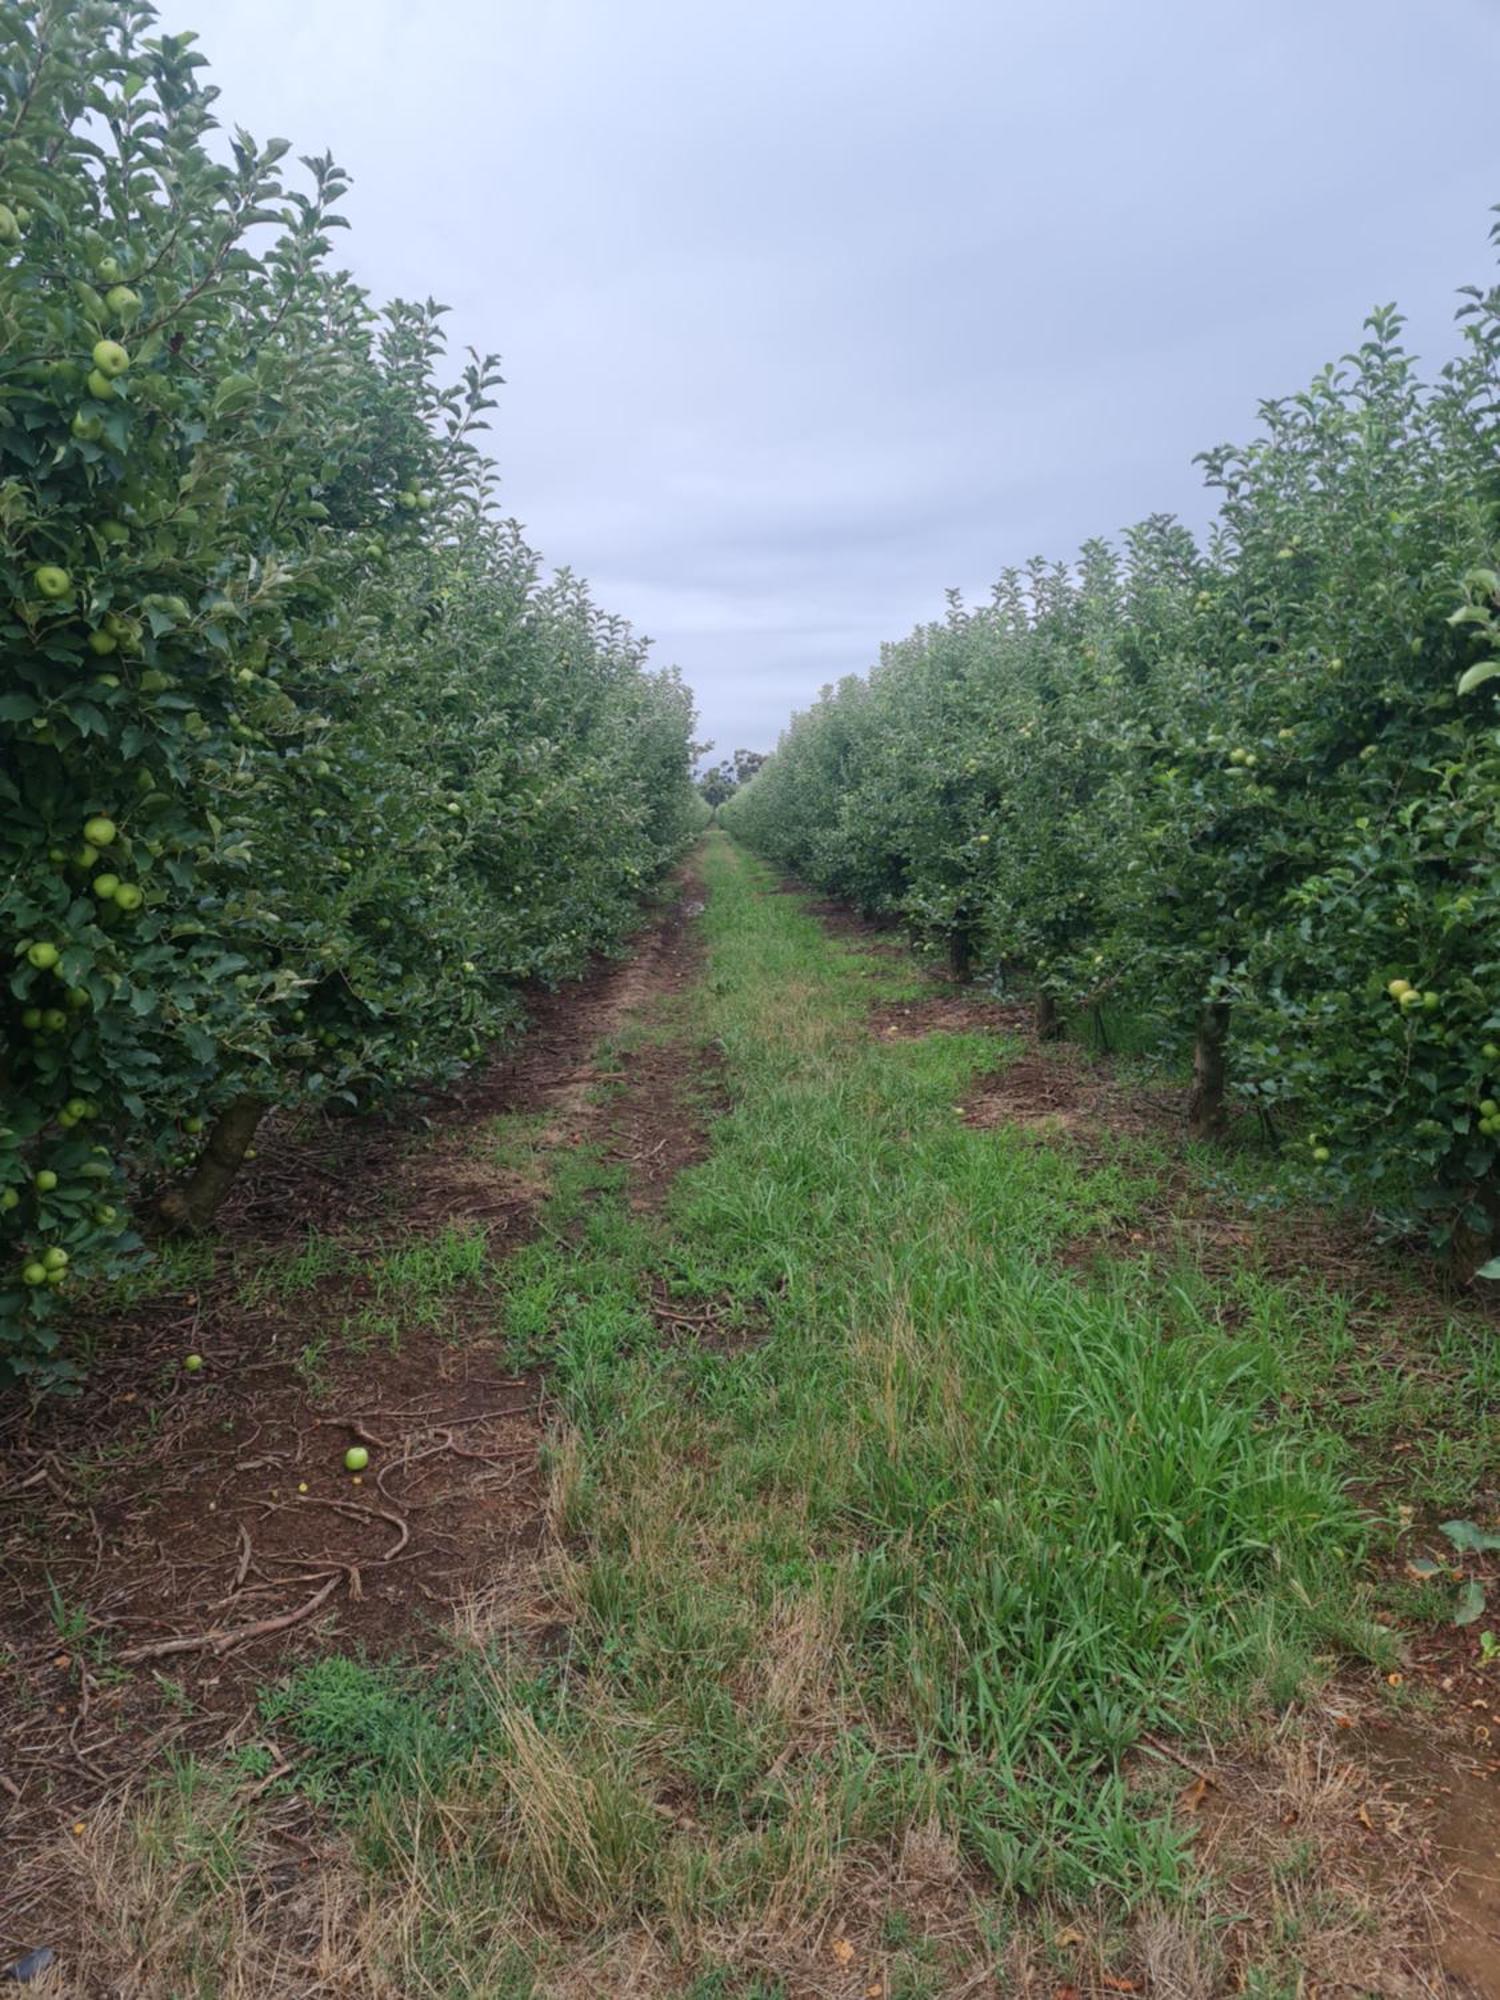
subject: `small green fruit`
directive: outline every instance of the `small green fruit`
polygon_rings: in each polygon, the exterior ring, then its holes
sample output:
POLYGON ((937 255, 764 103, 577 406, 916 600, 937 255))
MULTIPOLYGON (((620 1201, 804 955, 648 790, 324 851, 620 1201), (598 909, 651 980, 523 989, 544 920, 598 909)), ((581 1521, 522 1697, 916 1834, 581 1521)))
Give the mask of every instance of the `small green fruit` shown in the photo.
POLYGON ((25 1263, 22 1273, 23 1281, 28 1286, 36 1287, 46 1283, 48 1276, 45 1266, 37 1260, 25 1263))
POLYGON ((50 1008, 43 1011, 42 1018, 42 1025, 45 1030, 54 1033, 61 1033, 67 1026, 67 1017, 63 1010, 56 1008, 50 1008))
POLYGON ((1330 1149, 1325 1146, 1316 1146, 1311 1153, 1314 1161, 1320 1164, 1326 1163, 1331 1157, 1330 1149))
POLYGON ((41 1260, 48 1272, 65 1269, 69 1262, 69 1253, 59 1246, 48 1247, 41 1260))
POLYGON ((97 369, 90 371, 86 379, 86 386, 91 396, 98 400, 109 400, 115 396, 114 379, 97 369))
POLYGON ((90 650, 97 656, 104 657, 114 653, 118 647, 118 639, 102 628, 95 628, 88 633, 87 643, 90 650))
POLYGON ((127 913, 132 913, 140 908, 144 901, 144 893, 137 885, 122 881, 114 892, 113 900, 118 908, 127 913))
POLYGON ((57 601, 66 596, 72 588, 72 578, 67 570, 57 565, 48 564, 37 567, 32 579, 39 596, 49 601, 57 601))
POLYGON ((19 1204, 20 1196, 17 1190, 11 1186, 6 1186, 0 1193, 0 1212, 8 1212, 15 1209, 19 1204))
POLYGON ((98 414, 87 410, 78 410, 71 421, 71 431, 74 438, 81 442, 98 442, 104 432, 102 421, 98 414))
POLYGON ((86 821, 83 830, 85 841, 100 849, 110 846, 116 839, 118 830, 114 821, 107 816, 97 815, 86 821))
POLYGON ((204 1362, 200 1354, 190 1352, 184 1359, 183 1364, 185 1371, 191 1374, 201 1371, 204 1362))
POLYGON ((369 1465, 369 1452, 364 1446, 351 1446, 344 1455, 344 1467, 353 1474, 361 1472, 369 1465))
POLYGON ((29 964, 38 971, 49 971, 57 965, 60 955, 58 947, 51 942, 41 941, 31 944, 26 954, 29 964))
POLYGON ((95 343, 91 353, 91 358, 95 368, 105 377, 112 379, 124 374, 130 366, 129 352, 118 342, 106 338, 95 343))
MULTIPOLYGON (((133 321, 139 312, 141 303, 139 295, 126 285, 115 285, 110 288, 105 297, 105 304, 112 316, 123 321, 133 321)), ((94 355, 97 360, 97 348, 94 355)))
POLYGON ((34 1186, 39 1193, 45 1194, 54 1191, 58 1185, 58 1175, 54 1170, 44 1169, 37 1172, 34 1178, 34 1186))
POLYGON ((120 885, 120 879, 118 875, 110 872, 104 872, 94 878, 92 888, 94 895, 102 901, 114 900, 120 885))
POLYGON ((194 1115, 184 1120, 183 1129, 187 1134, 195 1136, 202 1132, 204 1125, 203 1117, 194 1115))

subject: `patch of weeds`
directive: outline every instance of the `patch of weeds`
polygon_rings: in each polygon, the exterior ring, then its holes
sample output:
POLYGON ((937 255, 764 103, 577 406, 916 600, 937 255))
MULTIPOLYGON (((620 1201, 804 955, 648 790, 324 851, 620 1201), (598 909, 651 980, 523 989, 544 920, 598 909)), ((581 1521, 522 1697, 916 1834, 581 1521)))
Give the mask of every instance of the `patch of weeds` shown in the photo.
POLYGON ((293 1364, 295 1372, 306 1388, 311 1398, 318 1400, 326 1396, 330 1383, 327 1367, 331 1344, 329 1336, 323 1334, 304 1344, 297 1354, 293 1364))
POLYGON ((683 2000, 788 2000, 788 1990, 783 1980, 748 1974, 726 1966, 711 1968, 700 1972, 685 1990, 683 2000))
POLYGON ((371 1296, 355 1313, 347 1315, 343 1323, 346 1334, 355 1341, 382 1342, 396 1352, 402 1331, 449 1328, 453 1320, 453 1307, 458 1297, 483 1291, 489 1282, 489 1251, 484 1231, 470 1225, 450 1225, 434 1237, 414 1237, 364 1262, 360 1274, 371 1296))
POLYGON ((331 1654, 298 1670, 285 1681, 261 1692, 260 1716, 269 1728, 283 1731, 301 1747, 296 1787, 313 1800, 345 1811, 358 1807, 377 1789, 411 1791, 437 1780, 461 1750, 437 1706, 422 1697, 418 1681, 397 1667, 331 1654))
POLYGON ((249 1306, 285 1302, 348 1269, 351 1260, 349 1251, 332 1236, 313 1230, 295 1250, 257 1260, 239 1281, 237 1292, 239 1303, 249 1306))
POLYGON ((168 1238, 137 1259, 99 1290, 98 1304, 109 1313, 125 1313, 141 1302, 183 1291, 202 1289, 214 1276, 218 1248, 209 1238, 168 1238))

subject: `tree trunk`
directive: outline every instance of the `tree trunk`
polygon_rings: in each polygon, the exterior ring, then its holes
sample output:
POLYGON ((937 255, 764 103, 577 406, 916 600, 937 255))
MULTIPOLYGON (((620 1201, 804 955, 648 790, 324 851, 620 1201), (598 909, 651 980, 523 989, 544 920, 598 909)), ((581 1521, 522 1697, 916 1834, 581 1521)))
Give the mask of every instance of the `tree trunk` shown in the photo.
POLYGON ((970 977, 973 963, 973 934, 967 926, 958 926, 948 933, 948 960, 950 973, 957 980, 965 981, 970 977))
POLYGON ((1212 1002, 1205 1006, 1199 1016, 1193 1054, 1193 1081, 1188 1104, 1188 1122, 1191 1133, 1197 1138, 1212 1139, 1222 1136, 1227 1120, 1225 1097, 1227 1073, 1227 1050, 1231 1012, 1229 1002, 1212 1002))
POLYGON ((1036 1036, 1041 1041, 1054 1041, 1061 1038, 1063 1031, 1062 1019, 1054 995, 1044 987, 1037 991, 1034 1016, 1036 1036))
MULTIPOLYGON (((1500 1186, 1492 1180, 1483 1184, 1474 1191, 1475 1204, 1484 1210, 1489 1219, 1485 1228, 1476 1228, 1465 1219, 1458 1222, 1449 1245, 1449 1263, 1457 1279, 1463 1284, 1476 1283, 1478 1271, 1500 1252, 1500 1186)), ((1483 1281, 1480 1288, 1488 1293, 1490 1281, 1483 1281)))
POLYGON ((163 1226, 171 1232, 197 1234, 210 1227, 236 1176, 266 1108, 262 1100, 249 1096, 236 1100, 217 1118, 196 1164, 185 1181, 162 1196, 157 1209, 163 1226))

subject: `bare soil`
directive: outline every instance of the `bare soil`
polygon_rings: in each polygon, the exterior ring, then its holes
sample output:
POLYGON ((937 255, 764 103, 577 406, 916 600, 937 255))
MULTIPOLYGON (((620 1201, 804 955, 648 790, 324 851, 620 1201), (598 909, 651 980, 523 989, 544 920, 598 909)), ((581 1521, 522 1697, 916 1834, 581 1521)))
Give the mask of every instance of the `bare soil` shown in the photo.
POLYGON ((42 1856, 72 1824, 83 1828, 170 1753, 213 1750, 254 1734, 257 1689, 299 1660, 329 1649, 401 1652, 474 1601, 504 1599, 515 1622, 545 1638, 549 1612, 537 1584, 549 1537, 545 1379, 506 1366, 493 1267, 534 1231, 555 1155, 586 1140, 626 1167, 633 1201, 649 1207, 701 1150, 714 1092, 711 1058, 681 1028, 659 1033, 661 1010, 690 984, 700 960, 701 885, 686 869, 625 960, 600 964, 569 988, 533 997, 528 1031, 453 1088, 397 1118, 268 1131, 224 1214, 208 1272, 80 1329, 98 1342, 82 1395, 35 1409, 0 1405, 0 1852, 0 1968, 39 1939, 68 1934, 42 1856), (407 1295, 382 1289, 382 1257, 456 1233, 485 1238, 478 1274, 410 1317, 407 1295), (336 1269, 287 1293, 276 1282, 315 1231, 335 1247, 336 1269), (371 1464, 352 1479, 342 1456, 362 1444, 371 1464), (350 1333, 372 1312, 378 1332, 365 1343, 350 1333), (189 1351, 204 1357, 201 1373, 183 1370, 189 1351))

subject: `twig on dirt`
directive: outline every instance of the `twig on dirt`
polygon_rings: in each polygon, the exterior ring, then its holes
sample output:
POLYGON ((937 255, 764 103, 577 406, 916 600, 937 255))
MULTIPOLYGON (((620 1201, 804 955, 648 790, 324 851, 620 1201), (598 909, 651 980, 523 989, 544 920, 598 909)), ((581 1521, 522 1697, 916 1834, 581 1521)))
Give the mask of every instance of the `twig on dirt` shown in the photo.
POLYGON ((1153 1735, 1143 1733, 1139 1740, 1143 1746, 1161 1758, 1175 1763, 1199 1780, 1211 1784, 1212 1780, 1204 1770, 1168 1744, 1162 1742, 1153 1735))
POLYGON ((699 1313, 687 1314, 678 1312, 654 1301, 650 1308, 653 1316, 681 1325, 700 1329, 714 1324, 718 1316, 718 1309, 710 1306, 699 1313))
POLYGON ((453 1443, 450 1437, 441 1449, 458 1458, 486 1463, 494 1463, 504 1459, 533 1455, 539 1449, 535 1441, 528 1441, 523 1444, 500 1448, 491 1453, 472 1451, 453 1443))
POLYGON ((399 1530, 399 1540, 377 1562, 384 1563, 392 1561, 406 1546, 410 1538, 409 1525, 403 1517, 391 1511, 367 1507, 354 1502, 308 1495, 299 1495, 297 1504, 303 1506, 322 1506, 353 1517, 385 1521, 399 1530))
POLYGON ((319 1425, 344 1428, 359 1442, 373 1448, 389 1450, 397 1448, 396 1441, 380 1437, 369 1431, 355 1418, 345 1416, 320 1418, 316 1420, 319 1425))
POLYGON ((240 1558, 230 1595, 240 1590, 244 1583, 252 1560, 252 1545, 249 1531, 242 1519, 239 1523, 239 1533, 241 1548, 240 1558))
POLYGON ((119 1664, 134 1664, 145 1660, 205 1650, 221 1656, 234 1647, 253 1639, 282 1631, 311 1616, 328 1598, 346 1574, 342 1568, 327 1579, 319 1591, 293 1611, 220 1633, 202 1633, 129 1649, 115 1656, 119 1664))

